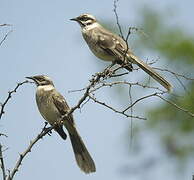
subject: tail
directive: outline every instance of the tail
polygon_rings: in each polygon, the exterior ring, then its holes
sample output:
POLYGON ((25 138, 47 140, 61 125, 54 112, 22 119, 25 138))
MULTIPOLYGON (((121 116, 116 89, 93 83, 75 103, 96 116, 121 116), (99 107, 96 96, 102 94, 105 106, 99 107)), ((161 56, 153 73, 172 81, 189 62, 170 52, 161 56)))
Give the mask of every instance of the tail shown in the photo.
POLYGON ((72 127, 68 130, 71 142, 75 156, 77 163, 81 170, 88 174, 96 171, 95 164, 87 149, 78 133, 75 127, 74 126, 70 126, 72 127))
POLYGON ((137 57, 132 54, 130 54, 130 61, 133 61, 131 62, 137 65, 148 74, 153 78, 165 88, 169 91, 167 92, 171 92, 172 90, 172 85, 160 75, 152 68, 148 65, 142 61, 137 57))

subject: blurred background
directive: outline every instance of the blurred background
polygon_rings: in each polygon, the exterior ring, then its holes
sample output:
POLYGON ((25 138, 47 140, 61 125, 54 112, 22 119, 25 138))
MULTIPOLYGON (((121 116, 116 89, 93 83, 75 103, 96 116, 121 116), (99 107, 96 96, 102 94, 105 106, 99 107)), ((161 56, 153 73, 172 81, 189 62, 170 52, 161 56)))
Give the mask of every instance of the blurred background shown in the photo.
MULTIPOLYGON (((133 109, 133 114, 146 117, 146 121, 134 119, 132 124, 130 119, 125 118, 97 104, 90 102, 85 105, 81 110, 74 113, 75 120, 79 131, 96 164, 97 172, 86 176, 77 166, 74 157, 69 139, 64 142, 56 133, 45 137, 33 147, 32 152, 27 155, 15 177, 16 180, 51 179, 110 179, 114 180, 123 179, 139 180, 162 179, 168 180, 179 179, 191 179, 194 172, 194 123, 193 118, 169 105, 158 98, 150 98, 137 104, 133 109)), ((0 24, 6 23, 13 25, 8 27, 0 27, 0 41, 6 33, 13 29, 6 40, 0 47, 1 70, 0 74, 0 102, 4 101, 7 96, 7 92, 15 87, 17 82, 25 81, 23 77, 40 74, 49 75, 53 80, 57 89, 65 96, 70 106, 75 105, 84 92, 71 93, 67 91, 84 88, 92 75, 106 67, 108 63, 97 60, 89 50, 81 36, 80 27, 69 19, 84 13, 90 13, 96 16, 105 26, 118 33, 115 16, 113 10, 113 0, 107 0, 102 2, 89 0, 81 1, 72 0, 68 1, 58 0, 54 1, 38 0, 31 1, 19 0, 15 1, 7 0, 0 0, 0 24)), ((194 4, 193 0, 183 1, 168 0, 160 1, 152 0, 148 1, 144 0, 120 0, 117 4, 117 11, 125 36, 129 26, 134 26, 144 30, 146 36, 141 33, 135 32, 130 35, 129 44, 134 53, 146 61, 158 60, 154 67, 166 68, 189 77, 194 77, 194 36, 193 10, 194 4)), ((39 133, 44 125, 44 121, 37 109, 35 99, 35 86, 31 84, 24 84, 6 106, 4 115, 0 122, 1 133, 7 134, 8 138, 0 137, 4 150, 4 157, 6 169, 12 169, 19 155, 28 146, 30 141, 39 133)), ((181 79, 186 88, 179 83, 177 78, 166 72, 161 72, 174 86, 174 95, 165 96, 190 111, 194 111, 194 94, 194 82, 181 79)), ((124 86, 103 90, 97 95, 101 100, 115 107, 120 108, 130 104, 129 89, 124 86)), ((121 78, 130 82, 138 81, 143 82, 148 81, 148 75, 135 71, 121 78)), ((135 89, 131 88, 131 92, 133 101, 151 91, 139 87, 135 89)), ((159 85, 151 80, 152 84, 159 85)))

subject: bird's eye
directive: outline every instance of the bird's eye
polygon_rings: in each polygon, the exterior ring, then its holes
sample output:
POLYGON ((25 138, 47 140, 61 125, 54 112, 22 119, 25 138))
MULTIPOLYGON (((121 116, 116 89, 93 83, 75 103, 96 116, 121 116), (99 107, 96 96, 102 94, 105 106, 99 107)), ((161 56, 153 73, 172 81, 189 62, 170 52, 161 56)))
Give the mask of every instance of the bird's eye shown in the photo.
POLYGON ((43 78, 41 77, 37 80, 42 81, 43 81, 43 78))
POLYGON ((88 20, 84 17, 80 18, 81 21, 85 21, 88 20))
POLYGON ((90 18, 85 16, 78 18, 82 21, 86 21, 91 19, 90 18))
POLYGON ((44 78, 43 77, 39 77, 36 79, 40 82, 44 81, 44 78))

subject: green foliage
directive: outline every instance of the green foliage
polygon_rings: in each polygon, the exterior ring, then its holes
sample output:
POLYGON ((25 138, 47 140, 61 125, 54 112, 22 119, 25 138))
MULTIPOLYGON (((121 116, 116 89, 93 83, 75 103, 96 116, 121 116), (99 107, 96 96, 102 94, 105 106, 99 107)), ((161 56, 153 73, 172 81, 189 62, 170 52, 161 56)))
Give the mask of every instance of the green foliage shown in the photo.
MULTIPOLYGON (((151 9, 144 9, 142 14, 139 27, 143 28, 144 32, 148 33, 149 38, 139 40, 138 45, 149 50, 154 51, 160 54, 164 57, 169 60, 168 64, 176 64, 176 67, 181 67, 174 70, 180 74, 193 74, 192 66, 194 65, 194 36, 189 34, 185 31, 184 27, 168 26, 169 19, 172 17, 165 16, 157 13, 151 9)), ((178 160, 186 160, 190 155, 194 155, 194 145, 193 141, 194 137, 194 118, 183 112, 164 102, 162 105, 148 113, 149 117, 146 128, 151 130, 155 132, 161 139, 162 144, 165 149, 178 160)), ((187 91, 183 91, 180 89, 176 89, 181 95, 181 97, 170 96, 169 99, 177 104, 182 107, 192 112, 194 112, 194 91, 194 81, 183 81, 183 82, 187 88, 187 91)), ((179 82, 177 80, 171 83, 174 84, 179 82)), ((176 95, 180 96, 180 94, 176 95)))
POLYGON ((157 51, 170 60, 179 61, 183 62, 185 65, 194 64, 194 36, 189 34, 185 31, 184 27, 174 26, 168 26, 167 22, 169 22, 172 18, 167 16, 166 18, 151 9, 146 9, 146 8, 140 13, 142 13, 139 27, 143 28, 144 32, 148 33, 148 38, 143 38, 141 42, 144 46, 145 44, 144 48, 149 48, 153 50, 157 51))

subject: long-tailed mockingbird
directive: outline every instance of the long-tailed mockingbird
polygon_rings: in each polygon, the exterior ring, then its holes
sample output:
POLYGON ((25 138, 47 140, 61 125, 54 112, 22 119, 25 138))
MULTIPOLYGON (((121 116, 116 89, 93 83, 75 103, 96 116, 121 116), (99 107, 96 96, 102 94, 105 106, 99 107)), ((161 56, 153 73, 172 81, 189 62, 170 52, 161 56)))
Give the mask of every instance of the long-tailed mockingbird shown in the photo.
POLYGON ((44 119, 54 126, 55 131, 65 140, 67 136, 63 129, 63 126, 64 125, 68 132, 71 140, 71 142, 77 163, 81 170, 87 173, 95 172, 96 170, 94 162, 76 129, 74 121, 72 114, 67 117, 64 120, 63 116, 67 113, 70 109, 66 101, 62 95, 56 90, 52 81, 48 76, 41 75, 29 77, 26 78, 31 79, 37 84, 36 99, 37 105, 40 112, 44 119), (63 117, 63 125, 62 126, 61 121, 63 117))
POLYGON ((113 33, 106 29, 101 25, 100 24, 93 15, 87 14, 83 14, 75 18, 70 19, 78 22, 81 27, 81 29, 83 37, 87 43, 92 52, 99 58, 106 61, 111 61, 114 63, 120 64, 120 65, 124 66, 127 70, 132 71, 132 64, 130 63, 133 63, 137 65, 143 70, 147 73, 165 88, 166 88, 169 92, 172 88, 171 84, 160 75, 152 68, 147 64, 134 55, 128 47, 126 41, 124 40, 119 36, 113 33))

